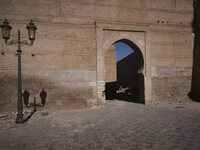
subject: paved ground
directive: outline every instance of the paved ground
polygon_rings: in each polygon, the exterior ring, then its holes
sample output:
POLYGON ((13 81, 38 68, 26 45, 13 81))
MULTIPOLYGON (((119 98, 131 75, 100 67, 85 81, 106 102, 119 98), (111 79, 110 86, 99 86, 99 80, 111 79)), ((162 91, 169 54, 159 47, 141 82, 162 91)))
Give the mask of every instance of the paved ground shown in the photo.
POLYGON ((107 150, 128 150, 130 149, 135 150, 139 149, 168 150, 200 150, 200 103, 195 103, 191 102, 187 104, 163 105, 152 105, 146 106, 133 103, 118 101, 109 101, 106 107, 94 109, 86 110, 51 111, 47 111, 48 114, 43 111, 37 111, 27 123, 19 125, 13 124, 7 126, 1 122, 0 127, 0 150, 71 150, 90 150, 100 149, 107 150))

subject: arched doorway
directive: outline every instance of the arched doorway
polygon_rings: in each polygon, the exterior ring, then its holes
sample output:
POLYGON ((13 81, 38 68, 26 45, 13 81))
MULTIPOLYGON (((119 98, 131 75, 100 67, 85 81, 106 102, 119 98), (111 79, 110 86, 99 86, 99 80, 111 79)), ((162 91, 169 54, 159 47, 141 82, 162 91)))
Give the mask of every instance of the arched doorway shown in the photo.
POLYGON ((106 81, 105 80, 106 72, 105 61, 106 53, 109 49, 111 45, 120 40, 127 39, 130 41, 134 42, 134 44, 132 44, 128 42, 127 43, 132 46, 136 45, 139 49, 143 57, 144 65, 143 63, 143 68, 142 70, 138 70, 139 74, 141 71, 142 75, 137 77, 142 78, 144 78, 144 85, 145 104, 147 104, 151 103, 152 91, 152 74, 151 61, 150 36, 150 32, 148 27, 144 26, 130 25, 118 24, 96 23, 96 36, 97 58, 97 74, 96 78, 97 82, 96 81, 97 87, 97 105, 104 105, 106 101, 105 102, 106 98, 104 93, 105 89, 105 85, 106 81))
POLYGON ((105 95, 107 100, 111 100, 114 99, 127 101, 132 102, 141 103, 145 104, 144 87, 144 77, 143 73, 144 63, 144 59, 142 54, 141 51, 136 44, 131 41, 127 39, 120 39, 112 44, 112 46, 107 51, 105 55, 105 67, 106 71, 105 80, 105 95), (124 47, 119 47, 121 48, 116 50, 117 43, 118 44, 124 45, 124 47), (129 47, 132 51, 133 52, 126 52, 125 48, 127 48, 125 46, 129 47), (123 58, 120 59, 115 56, 120 57, 120 55, 122 56, 123 54, 123 58))

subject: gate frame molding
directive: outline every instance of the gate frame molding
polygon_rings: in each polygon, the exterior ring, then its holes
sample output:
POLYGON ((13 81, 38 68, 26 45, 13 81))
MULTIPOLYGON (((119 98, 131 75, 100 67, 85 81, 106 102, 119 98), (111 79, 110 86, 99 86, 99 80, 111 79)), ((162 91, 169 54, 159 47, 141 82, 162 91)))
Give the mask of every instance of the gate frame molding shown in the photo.
POLYGON ((115 42, 119 40, 124 38, 125 39, 131 40, 133 42, 140 48, 143 55, 144 61, 144 67, 142 71, 140 72, 142 72, 144 76, 145 92, 145 104, 151 103, 152 78, 151 67, 151 59, 150 38, 150 28, 148 25, 134 24, 127 24, 105 23, 98 23, 98 21, 95 25, 96 29, 96 38, 97 60, 97 82, 97 104, 100 105, 104 105, 106 101, 105 100, 105 94, 104 96, 103 92, 105 89, 105 77, 106 73, 105 66, 105 55, 110 46, 115 42), (139 44, 144 42, 144 45, 139 44), (137 37, 141 37, 138 40, 137 37), (137 41, 133 40, 137 38, 137 41), (143 34, 143 38, 141 38, 142 36, 143 34))

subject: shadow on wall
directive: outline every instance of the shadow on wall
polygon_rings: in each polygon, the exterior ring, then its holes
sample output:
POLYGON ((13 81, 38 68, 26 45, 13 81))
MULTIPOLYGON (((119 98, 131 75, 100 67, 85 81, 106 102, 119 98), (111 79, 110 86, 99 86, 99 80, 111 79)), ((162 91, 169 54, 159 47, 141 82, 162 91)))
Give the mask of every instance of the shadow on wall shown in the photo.
POLYGON ((131 102, 140 103, 145 104, 144 85, 144 77, 142 72, 144 64, 144 62, 142 54, 139 48, 132 42, 126 39, 123 39, 116 42, 123 42, 128 45, 133 49, 134 49, 134 53, 132 53, 118 62, 117 63, 117 81, 115 82, 107 82, 105 86, 105 92, 106 98, 107 100, 111 100, 115 99, 120 100, 131 102))
MULTIPOLYGON (((37 102, 37 103, 41 101, 40 98, 40 91, 44 86, 45 90, 48 94, 45 107, 41 109, 65 109, 82 108, 86 108, 90 106, 88 106, 88 102, 87 100, 92 98, 93 96, 93 89, 89 87, 79 88, 81 87, 64 87, 58 86, 53 83, 50 81, 30 76, 23 75, 23 81, 22 79, 23 89, 28 89, 29 92, 30 90, 30 97, 29 99, 30 103, 33 103, 33 93, 37 95, 38 95, 37 102)), ((3 72, 0 76, 0 112, 11 111, 16 111, 17 109, 17 76, 14 74, 8 73, 10 74, 3 74, 3 72)))

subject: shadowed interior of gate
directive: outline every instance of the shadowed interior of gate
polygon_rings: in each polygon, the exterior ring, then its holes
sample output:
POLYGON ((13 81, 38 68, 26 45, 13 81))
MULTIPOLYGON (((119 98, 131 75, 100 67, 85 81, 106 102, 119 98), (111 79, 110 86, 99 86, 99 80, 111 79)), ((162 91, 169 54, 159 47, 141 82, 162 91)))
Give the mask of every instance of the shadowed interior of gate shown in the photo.
MULTIPOLYGON (((133 52, 124 58, 123 58, 117 62, 116 61, 116 52, 114 47, 113 49, 113 46, 107 51, 105 60, 106 72, 106 77, 105 92, 106 98, 107 100, 111 100, 115 99, 120 100, 131 102, 141 103, 143 104, 145 103, 144 86, 144 79, 143 72, 144 60, 141 52, 137 45, 135 44, 131 41, 127 39, 123 39, 116 41, 114 44, 121 42, 125 43, 128 46, 133 50, 133 52)), ((120 49, 121 52, 125 49, 120 49)))

